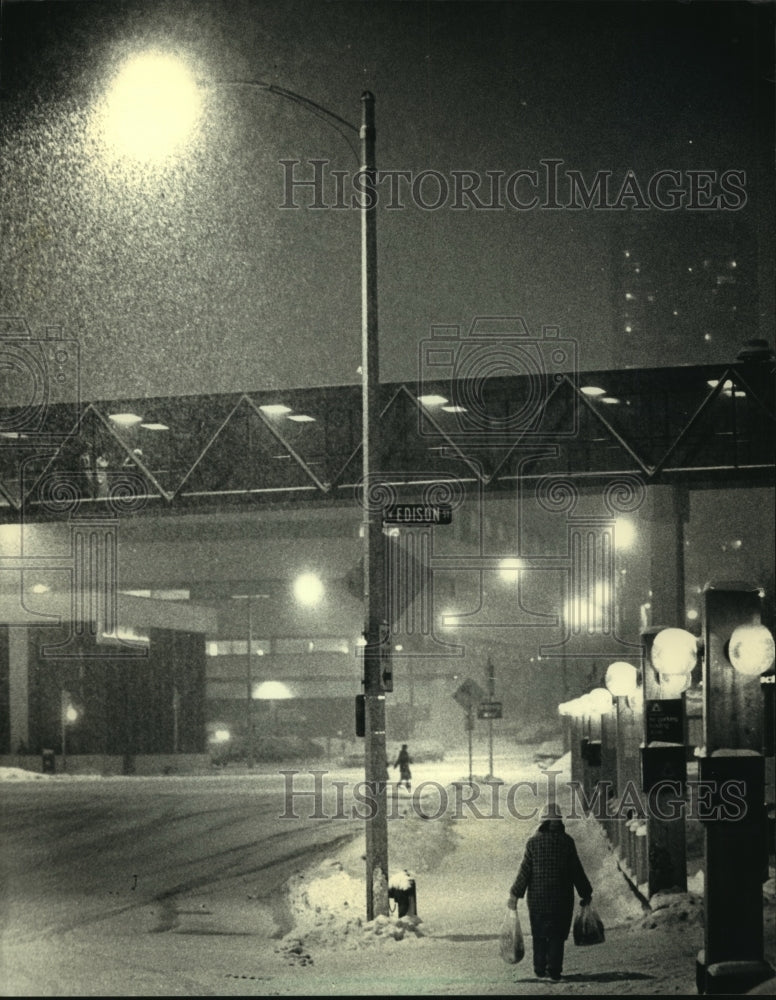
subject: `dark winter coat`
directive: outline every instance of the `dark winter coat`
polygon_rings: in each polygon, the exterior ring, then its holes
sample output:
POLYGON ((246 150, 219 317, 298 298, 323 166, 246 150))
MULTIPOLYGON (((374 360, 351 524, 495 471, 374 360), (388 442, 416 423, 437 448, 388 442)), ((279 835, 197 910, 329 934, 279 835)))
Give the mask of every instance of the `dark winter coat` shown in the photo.
POLYGON ((521 899, 527 893, 531 932, 534 937, 558 936, 567 939, 570 930, 574 907, 574 887, 582 899, 588 900, 592 894, 592 888, 579 859, 573 838, 565 833, 563 822, 549 819, 541 824, 536 834, 529 838, 521 865, 511 891, 511 896, 521 899))
POLYGON ((403 749, 400 752, 394 765, 394 769, 398 766, 400 770, 400 776, 401 780, 411 780, 411 771, 409 766, 412 762, 408 752, 403 749))

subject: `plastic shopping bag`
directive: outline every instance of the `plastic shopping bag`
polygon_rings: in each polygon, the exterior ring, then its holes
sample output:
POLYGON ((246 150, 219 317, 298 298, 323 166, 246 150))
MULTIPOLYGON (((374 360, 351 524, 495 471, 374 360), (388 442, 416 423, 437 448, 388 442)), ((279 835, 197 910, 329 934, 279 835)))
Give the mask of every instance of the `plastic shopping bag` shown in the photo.
POLYGON ((503 960, 510 964, 520 963, 525 954, 525 946, 517 910, 507 909, 500 931, 500 953, 503 960))
POLYGON ((573 937, 575 945, 585 946, 603 943, 605 939, 604 928, 602 921, 594 909, 590 905, 581 907, 574 921, 573 928, 573 937))

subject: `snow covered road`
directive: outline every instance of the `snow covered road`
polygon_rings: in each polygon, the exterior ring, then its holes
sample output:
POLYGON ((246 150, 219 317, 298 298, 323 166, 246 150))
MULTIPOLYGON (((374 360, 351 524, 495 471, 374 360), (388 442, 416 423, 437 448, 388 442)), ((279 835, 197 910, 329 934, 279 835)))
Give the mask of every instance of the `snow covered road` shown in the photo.
POLYGON ((362 829, 364 824, 349 820, 311 819, 300 809, 297 820, 284 819, 284 781, 278 775, 83 779, 75 778, 2 783, 3 957, 4 994, 49 994, 167 992, 171 983, 150 985, 167 967, 180 967, 181 935, 191 936, 196 951, 181 964, 208 967, 210 951, 223 953, 224 938, 255 938, 257 948, 291 928, 282 886, 292 872, 322 853, 330 853, 362 829), (120 971, 127 962, 132 974, 120 971))

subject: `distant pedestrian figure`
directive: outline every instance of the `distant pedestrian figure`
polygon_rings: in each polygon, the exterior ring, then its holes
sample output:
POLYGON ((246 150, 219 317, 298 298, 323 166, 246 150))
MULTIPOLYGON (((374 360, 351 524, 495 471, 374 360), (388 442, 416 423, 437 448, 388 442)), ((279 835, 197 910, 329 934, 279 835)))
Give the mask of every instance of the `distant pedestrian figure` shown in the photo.
POLYGON ((558 981, 561 977, 565 942, 570 932, 574 906, 574 888, 579 893, 581 906, 587 906, 591 902, 592 888, 579 859, 574 839, 566 833, 560 810, 555 803, 550 803, 543 811, 538 831, 529 838, 517 876, 511 888, 508 904, 510 909, 516 909, 517 901, 527 893, 527 898, 533 946, 533 962, 536 975, 558 981))
POLYGON ((400 770, 400 775, 399 788, 404 783, 408 792, 411 790, 411 774, 410 765, 412 762, 407 749, 407 744, 403 744, 396 761, 393 766, 394 770, 398 766, 400 770))

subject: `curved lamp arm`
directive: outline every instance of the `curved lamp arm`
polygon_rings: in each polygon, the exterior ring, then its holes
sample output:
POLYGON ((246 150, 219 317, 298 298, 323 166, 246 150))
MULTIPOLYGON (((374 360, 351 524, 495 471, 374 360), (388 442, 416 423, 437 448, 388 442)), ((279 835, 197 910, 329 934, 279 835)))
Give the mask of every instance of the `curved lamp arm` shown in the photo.
POLYGON ((265 90, 298 105, 303 107, 317 117, 327 122, 342 135, 358 161, 361 163, 361 157, 358 151, 351 141, 350 134, 360 135, 360 128, 309 98, 286 88, 265 81, 250 79, 239 80, 233 79, 201 80, 202 85, 248 87, 265 90))

